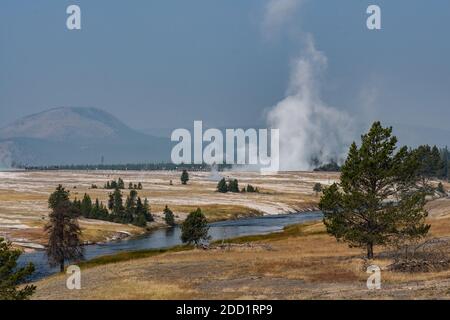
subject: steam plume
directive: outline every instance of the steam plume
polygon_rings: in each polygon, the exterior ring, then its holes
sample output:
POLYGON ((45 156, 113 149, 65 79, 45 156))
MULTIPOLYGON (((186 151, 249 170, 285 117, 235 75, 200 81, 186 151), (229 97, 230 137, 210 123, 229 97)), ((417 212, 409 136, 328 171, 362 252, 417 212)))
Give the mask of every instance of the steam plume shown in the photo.
POLYGON ((307 36, 306 49, 303 55, 297 58, 292 65, 291 76, 287 96, 269 111, 267 117, 268 124, 273 128, 280 128, 280 164, 282 170, 311 170, 314 159, 320 165, 330 161, 342 159, 353 136, 352 131, 352 122, 349 115, 324 103, 320 96, 320 78, 327 65, 327 60, 324 54, 316 50, 312 36, 307 36))

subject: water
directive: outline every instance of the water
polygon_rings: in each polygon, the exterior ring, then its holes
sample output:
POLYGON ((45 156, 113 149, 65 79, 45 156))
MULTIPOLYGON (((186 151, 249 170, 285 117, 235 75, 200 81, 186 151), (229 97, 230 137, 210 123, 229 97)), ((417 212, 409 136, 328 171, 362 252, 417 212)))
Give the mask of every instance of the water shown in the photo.
MULTIPOLYGON (((299 213, 284 215, 278 215, 266 216, 219 222, 210 224, 209 234, 213 240, 218 240, 243 236, 266 234, 281 231, 285 226, 322 219, 322 212, 312 212, 310 213, 299 213)), ((85 259, 89 260, 97 257, 114 254, 121 252, 149 249, 158 249, 171 247, 181 244, 180 236, 181 232, 180 227, 176 227, 168 229, 159 229, 140 237, 103 244, 89 245, 85 247, 85 259)), ((30 262, 34 264, 36 270, 31 280, 39 279, 52 274, 58 272, 60 268, 52 268, 48 265, 46 254, 42 251, 35 251, 37 252, 23 254, 18 261, 20 266, 30 262)))

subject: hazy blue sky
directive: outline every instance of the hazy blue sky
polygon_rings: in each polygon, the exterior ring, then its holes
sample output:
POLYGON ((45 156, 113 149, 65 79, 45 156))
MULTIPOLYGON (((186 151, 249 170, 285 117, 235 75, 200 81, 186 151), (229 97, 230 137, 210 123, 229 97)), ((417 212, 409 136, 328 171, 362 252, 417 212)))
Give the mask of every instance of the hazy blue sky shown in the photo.
POLYGON ((449 128, 450 115, 450 1, 435 0, 427 1, 398 0, 394 1, 365 0, 308 0, 298 9, 290 21, 274 34, 268 35, 263 23, 266 1, 258 0, 95 0, 73 1, 53 0, 0 0, 0 127, 24 115, 59 106, 89 106, 101 108, 112 113, 136 128, 191 126, 194 119, 202 120, 211 126, 231 126, 261 124, 265 122, 264 111, 283 99, 289 82, 291 60, 301 55, 303 33, 309 33, 314 37, 316 46, 328 58, 328 68, 321 79, 323 99, 328 104, 349 112, 365 121, 379 118, 412 125, 418 124, 435 128, 449 128), (382 9, 382 31, 368 31, 365 25, 367 4, 379 4, 382 9), (77 3, 82 8, 82 31, 66 30, 66 6, 77 3))

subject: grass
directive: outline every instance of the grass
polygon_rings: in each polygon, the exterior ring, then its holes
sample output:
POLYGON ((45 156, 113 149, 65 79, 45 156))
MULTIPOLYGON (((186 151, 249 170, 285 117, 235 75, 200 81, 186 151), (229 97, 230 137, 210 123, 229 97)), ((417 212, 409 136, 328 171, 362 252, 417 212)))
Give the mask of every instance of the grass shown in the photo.
MULTIPOLYGON (((225 220, 236 219, 244 217, 251 217, 263 215, 260 211, 250 208, 244 206, 236 205, 212 204, 208 204, 206 205, 170 205, 169 207, 172 211, 176 212, 180 212, 189 213, 195 211, 199 206, 209 222, 213 222, 225 220)), ((151 209, 155 212, 162 212, 165 206, 157 205, 153 205, 151 209)))
MULTIPOLYGON (((181 252, 184 251, 193 250, 195 247, 191 245, 179 245, 174 247, 159 249, 152 249, 132 251, 99 257, 80 263, 79 266, 83 268, 90 268, 102 265, 117 263, 140 259, 148 258, 167 253, 181 252)), ((314 223, 300 224, 288 226, 283 229, 283 231, 279 232, 262 235, 246 236, 233 238, 223 241, 225 243, 233 243, 238 244, 242 243, 266 241, 282 240, 287 238, 317 234, 324 234, 325 230, 315 230, 320 223, 314 223)), ((219 240, 212 243, 213 244, 223 243, 219 240)))
POLYGON ((185 245, 185 246, 180 245, 172 247, 163 249, 153 249, 124 252, 116 254, 104 256, 92 259, 91 260, 79 263, 80 268, 90 268, 98 266, 129 261, 134 260, 147 258, 156 256, 161 254, 168 253, 179 252, 193 249, 193 247, 185 245))
MULTIPOLYGON (((364 251, 356 248, 349 248, 347 244, 338 242, 325 232, 324 224, 315 222, 302 225, 287 226, 282 232, 258 236, 251 236, 232 239, 226 242, 237 243, 254 242, 264 243, 264 246, 232 246, 227 249, 217 247, 210 250, 202 250, 182 246, 159 250, 148 250, 124 253, 91 260, 81 265, 83 274, 82 290, 76 292, 65 289, 66 278, 63 274, 44 279, 35 284, 38 288, 35 299, 223 299, 344 299, 441 298, 448 297, 448 288, 450 284, 450 270, 432 273, 410 274, 391 272, 383 269, 390 261, 386 259, 379 259, 369 262, 364 259, 364 251), (375 292, 367 290, 366 283, 368 275, 366 271, 367 263, 374 263, 382 267, 382 289, 375 292)), ((433 236, 442 236, 450 234, 450 219, 431 220, 433 236)), ((380 253, 382 249, 377 247, 376 254, 380 253)))
POLYGON ((325 234, 326 232, 322 227, 321 223, 314 222, 305 223, 292 225, 284 227, 282 231, 267 234, 259 235, 254 235, 238 237, 230 239, 216 241, 215 243, 230 243, 239 244, 251 242, 268 241, 273 241, 287 239, 287 238, 318 234, 325 234))

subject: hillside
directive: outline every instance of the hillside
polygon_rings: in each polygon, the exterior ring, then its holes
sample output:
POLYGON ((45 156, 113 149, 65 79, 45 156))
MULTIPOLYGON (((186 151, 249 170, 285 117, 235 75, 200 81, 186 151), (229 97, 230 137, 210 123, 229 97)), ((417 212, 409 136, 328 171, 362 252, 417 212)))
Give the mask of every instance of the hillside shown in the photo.
POLYGON ((62 107, 48 110, 22 118, 0 129, 0 167, 9 167, 14 163, 29 165, 80 164, 100 164, 102 156, 107 163, 114 163, 168 161, 170 156, 170 143, 168 139, 147 135, 134 130, 109 113, 95 108, 62 107))

